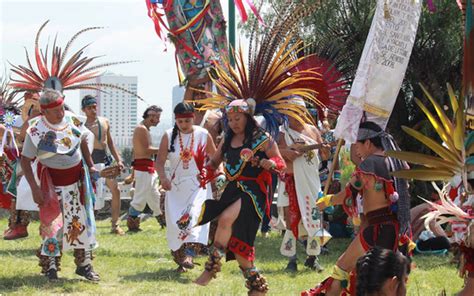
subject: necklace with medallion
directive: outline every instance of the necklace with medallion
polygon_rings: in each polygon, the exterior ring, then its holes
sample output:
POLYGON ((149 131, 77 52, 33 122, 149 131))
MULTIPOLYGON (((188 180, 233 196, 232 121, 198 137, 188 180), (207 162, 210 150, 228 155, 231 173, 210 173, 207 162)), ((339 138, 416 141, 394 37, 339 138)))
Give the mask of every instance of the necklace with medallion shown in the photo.
POLYGON ((193 132, 192 130, 191 135, 190 145, 184 148, 181 132, 179 132, 179 136, 180 154, 180 161, 181 159, 183 165, 183 169, 188 169, 189 167, 189 163, 193 157, 194 137, 194 130, 193 132))

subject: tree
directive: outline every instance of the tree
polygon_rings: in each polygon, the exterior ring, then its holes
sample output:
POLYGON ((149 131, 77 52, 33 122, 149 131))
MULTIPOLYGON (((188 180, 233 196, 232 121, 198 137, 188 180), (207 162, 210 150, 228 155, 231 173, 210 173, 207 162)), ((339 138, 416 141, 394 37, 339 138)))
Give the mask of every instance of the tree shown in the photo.
MULTIPOLYGON (((415 42, 406 74, 391 117, 387 128, 392 133, 402 149, 427 153, 421 146, 416 144, 405 134, 401 131, 400 126, 404 125, 428 132, 433 138, 437 137, 433 131, 428 131, 428 125, 426 119, 414 102, 415 96, 425 102, 419 83, 423 83, 442 106, 448 100, 446 88, 446 83, 450 82, 455 90, 460 90, 461 82, 462 48, 462 35, 463 29, 460 11, 455 1, 434 0, 437 10, 434 14, 424 7, 422 13, 415 42)), ((349 78, 353 78, 368 34, 375 10, 376 0, 329 0, 322 2, 318 0, 308 0, 309 5, 322 4, 320 8, 310 16, 302 20, 299 37, 304 40, 308 47, 309 52, 319 53, 324 52, 329 48, 337 52, 338 67, 343 67, 349 78)), ((270 20, 288 5, 288 1, 277 0, 267 2, 262 6, 268 9, 263 14, 265 20, 270 20)), ((421 182, 411 187, 414 195, 429 196, 427 183, 421 182)), ((242 28, 248 33, 252 25, 247 25, 242 28)))

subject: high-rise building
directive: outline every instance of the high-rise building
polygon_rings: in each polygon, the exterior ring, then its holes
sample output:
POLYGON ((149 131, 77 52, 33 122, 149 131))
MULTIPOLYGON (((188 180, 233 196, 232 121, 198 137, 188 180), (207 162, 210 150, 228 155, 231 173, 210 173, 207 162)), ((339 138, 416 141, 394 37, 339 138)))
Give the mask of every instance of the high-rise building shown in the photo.
MULTIPOLYGON (((93 90, 80 90, 80 96, 81 100, 85 95, 94 95, 97 99, 97 107, 98 115, 109 119, 111 131, 111 135, 116 146, 120 148, 132 146, 132 138, 134 129, 137 124, 137 99, 135 96, 113 88, 105 87, 102 92, 93 90)), ((89 82, 94 83, 109 84, 121 87, 133 93, 137 93, 137 76, 125 76, 107 73, 104 75, 96 78, 89 82)))
MULTIPOLYGON (((174 109, 177 104, 183 101, 185 90, 186 89, 182 86, 177 85, 173 87, 172 92, 172 107, 171 111, 173 112, 174 109)), ((172 116, 172 125, 174 125, 174 116, 172 116)))

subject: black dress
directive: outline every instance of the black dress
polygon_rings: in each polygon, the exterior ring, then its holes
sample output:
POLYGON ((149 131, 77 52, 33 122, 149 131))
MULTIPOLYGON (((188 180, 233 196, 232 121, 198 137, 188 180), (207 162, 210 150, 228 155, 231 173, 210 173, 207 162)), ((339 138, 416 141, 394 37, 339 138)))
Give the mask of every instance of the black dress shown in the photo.
POLYGON ((234 254, 238 254, 250 261, 254 261, 255 257, 254 241, 262 218, 269 211, 269 196, 268 192, 271 187, 271 173, 249 162, 243 161, 240 155, 242 150, 246 148, 252 150, 254 157, 264 158, 268 158, 264 150, 265 144, 271 139, 263 132, 259 130, 254 137, 252 142, 237 148, 230 147, 224 155, 225 172, 228 183, 219 200, 205 200, 198 223, 199 226, 215 219, 228 207, 240 198, 241 202, 241 208, 239 214, 232 227, 232 234, 228 244, 227 260, 231 260, 235 259, 234 254))

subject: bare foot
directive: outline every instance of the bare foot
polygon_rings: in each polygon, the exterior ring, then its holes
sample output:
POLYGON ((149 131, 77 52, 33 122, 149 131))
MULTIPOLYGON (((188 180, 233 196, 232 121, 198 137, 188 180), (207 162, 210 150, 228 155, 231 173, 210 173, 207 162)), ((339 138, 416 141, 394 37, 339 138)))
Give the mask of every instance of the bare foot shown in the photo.
POLYGON ((193 282, 198 285, 205 286, 211 281, 214 276, 214 274, 206 270, 204 270, 202 274, 193 282))

